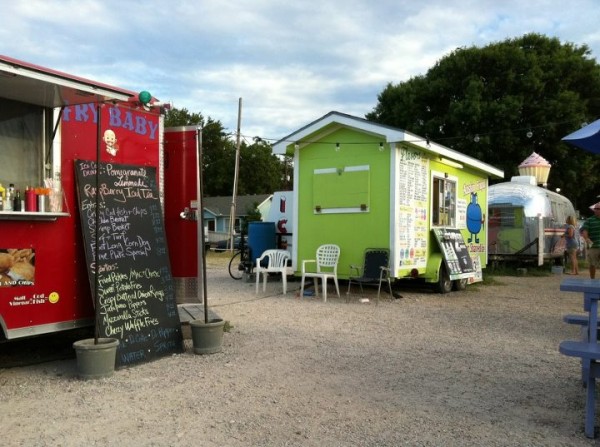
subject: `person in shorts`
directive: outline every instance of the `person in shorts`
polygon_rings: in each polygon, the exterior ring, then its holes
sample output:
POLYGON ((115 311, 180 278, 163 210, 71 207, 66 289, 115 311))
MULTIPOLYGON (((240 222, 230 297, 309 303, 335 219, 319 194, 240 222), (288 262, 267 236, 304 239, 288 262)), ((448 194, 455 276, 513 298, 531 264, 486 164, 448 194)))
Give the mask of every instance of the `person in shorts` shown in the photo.
POLYGON ((590 279, 595 279, 596 270, 600 263, 600 201, 591 207, 595 215, 587 219, 586 219, 582 227, 581 233, 588 246, 587 255, 587 259, 589 266, 590 279))
POLYGON ((578 237, 577 232, 577 225, 576 218, 571 215, 567 217, 566 222, 565 231, 563 236, 566 241, 566 251, 571 267, 571 272, 566 274, 574 275, 578 275, 579 273, 577 254, 579 247, 578 237))

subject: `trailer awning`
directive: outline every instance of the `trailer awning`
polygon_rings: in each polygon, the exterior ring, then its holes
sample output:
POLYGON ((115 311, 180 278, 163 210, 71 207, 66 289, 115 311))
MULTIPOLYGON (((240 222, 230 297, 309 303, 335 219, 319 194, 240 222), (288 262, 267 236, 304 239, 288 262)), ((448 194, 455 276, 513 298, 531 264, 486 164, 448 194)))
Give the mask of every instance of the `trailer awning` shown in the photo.
POLYGON ((110 101, 126 101, 135 96, 136 93, 106 85, 14 59, 0 54, 0 97, 45 107, 54 108, 63 106, 110 101))

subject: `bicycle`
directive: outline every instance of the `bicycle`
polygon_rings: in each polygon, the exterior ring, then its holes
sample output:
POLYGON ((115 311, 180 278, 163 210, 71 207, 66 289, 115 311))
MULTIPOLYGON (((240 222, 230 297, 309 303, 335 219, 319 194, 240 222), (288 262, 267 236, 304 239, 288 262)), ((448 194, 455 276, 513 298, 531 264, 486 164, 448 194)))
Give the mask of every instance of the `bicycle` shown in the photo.
POLYGON ((228 270, 231 277, 235 280, 241 280, 244 274, 251 274, 253 269, 253 263, 250 257, 250 252, 249 248, 246 244, 244 232, 242 233, 240 239, 239 250, 233 254, 228 266, 228 270))

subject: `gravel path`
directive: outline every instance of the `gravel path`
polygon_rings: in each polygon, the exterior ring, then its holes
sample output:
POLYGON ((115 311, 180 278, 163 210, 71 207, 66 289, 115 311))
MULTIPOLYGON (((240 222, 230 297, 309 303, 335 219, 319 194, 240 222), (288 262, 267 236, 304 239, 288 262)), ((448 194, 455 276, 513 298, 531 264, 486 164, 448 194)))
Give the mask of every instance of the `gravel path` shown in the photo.
POLYGON ((465 291, 442 296, 428 291, 402 290, 403 299, 391 301, 386 294, 377 307, 372 300, 373 292, 353 295, 350 304, 330 291, 328 303, 295 295, 299 283, 290 282, 287 296, 280 295, 281 283, 268 283, 267 294, 254 295, 254 284, 229 279, 223 267, 208 267, 209 302, 217 313, 234 327, 224 335, 224 352, 205 356, 194 355, 189 339, 184 353, 117 371, 112 378, 85 382, 76 377, 75 360, 65 360, 20 368, 0 369, 0 430, 3 446, 472 446, 584 446, 597 445, 583 435, 584 397, 578 360, 558 354, 559 341, 578 338, 578 328, 562 323, 563 314, 582 312, 582 297, 559 291, 560 276, 536 277, 499 277, 495 285, 471 286, 465 291), (367 295, 372 299, 368 304, 358 302, 367 295))

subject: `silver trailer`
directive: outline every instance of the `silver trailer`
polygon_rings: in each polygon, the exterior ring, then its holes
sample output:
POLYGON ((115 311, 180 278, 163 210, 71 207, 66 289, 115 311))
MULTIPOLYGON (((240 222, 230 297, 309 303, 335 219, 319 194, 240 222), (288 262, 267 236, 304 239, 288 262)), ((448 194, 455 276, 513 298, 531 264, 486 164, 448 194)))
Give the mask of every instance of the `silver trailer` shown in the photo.
POLYGON ((576 216, 575 210, 569 199, 557 193, 536 185, 535 177, 525 176, 515 176, 510 181, 489 186, 488 201, 488 252, 490 261, 507 260, 533 261, 540 265, 549 260, 553 260, 558 263, 563 262, 564 248, 561 242, 561 237, 564 233, 567 217, 571 215, 576 216))

